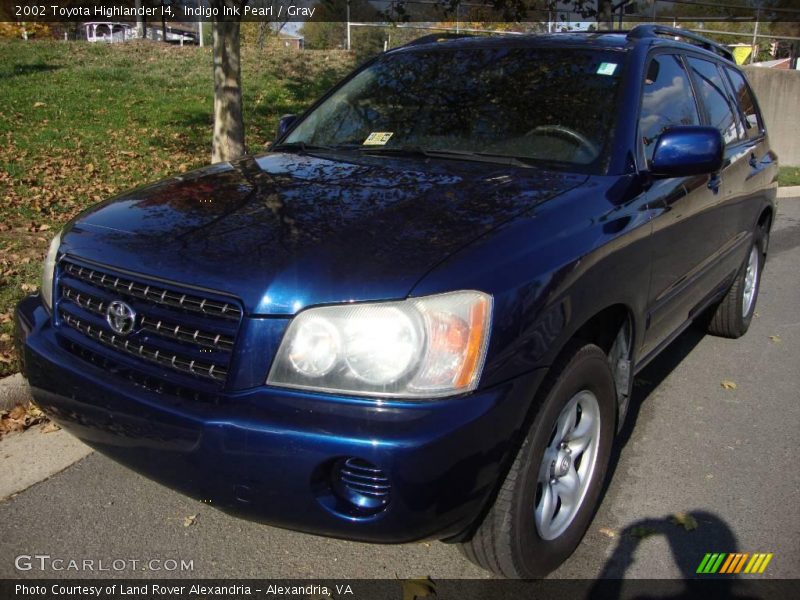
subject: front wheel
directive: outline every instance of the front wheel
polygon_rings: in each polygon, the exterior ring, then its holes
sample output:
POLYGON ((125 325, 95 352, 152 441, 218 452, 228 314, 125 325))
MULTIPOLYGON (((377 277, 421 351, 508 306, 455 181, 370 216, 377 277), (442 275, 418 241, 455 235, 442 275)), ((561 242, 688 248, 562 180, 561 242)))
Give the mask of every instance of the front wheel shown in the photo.
POLYGON ((539 578, 552 571, 570 556, 581 540, 593 516, 605 477, 614 435, 616 411, 616 392, 607 356, 598 346, 588 344, 577 348, 556 365, 540 393, 541 402, 531 428, 491 508, 470 540, 460 545, 465 556, 480 566, 502 576, 516 578, 539 578))

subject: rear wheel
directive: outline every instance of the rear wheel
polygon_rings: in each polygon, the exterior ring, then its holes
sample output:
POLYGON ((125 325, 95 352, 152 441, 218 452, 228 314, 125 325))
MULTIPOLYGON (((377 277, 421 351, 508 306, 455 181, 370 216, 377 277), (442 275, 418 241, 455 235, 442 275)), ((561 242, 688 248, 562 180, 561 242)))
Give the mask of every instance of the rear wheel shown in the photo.
POLYGON ((606 354, 597 346, 589 344, 577 348, 556 365, 541 392, 542 400, 532 426, 491 508, 470 540, 460 545, 465 556, 480 566, 501 576, 517 578, 539 578, 552 571, 570 556, 580 541, 593 516, 603 484, 615 430, 616 396, 613 378, 606 354))
POLYGON ((745 334, 751 323, 755 309, 760 284, 761 274, 765 260, 768 240, 768 234, 767 225, 758 228, 747 256, 736 278, 722 301, 714 308, 709 320, 707 329, 710 334, 729 338, 738 338, 745 334))

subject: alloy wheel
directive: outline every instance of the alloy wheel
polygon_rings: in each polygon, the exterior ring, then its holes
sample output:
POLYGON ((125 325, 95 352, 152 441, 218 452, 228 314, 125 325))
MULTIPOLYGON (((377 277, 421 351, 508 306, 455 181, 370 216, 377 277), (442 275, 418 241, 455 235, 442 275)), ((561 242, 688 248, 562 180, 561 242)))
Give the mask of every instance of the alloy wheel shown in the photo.
POLYGON ((582 504, 595 471, 601 427, 599 405, 596 397, 590 390, 583 390, 572 397, 558 417, 548 446, 545 450, 538 477, 534 513, 537 530, 542 539, 551 540, 560 536, 572 523, 582 504))

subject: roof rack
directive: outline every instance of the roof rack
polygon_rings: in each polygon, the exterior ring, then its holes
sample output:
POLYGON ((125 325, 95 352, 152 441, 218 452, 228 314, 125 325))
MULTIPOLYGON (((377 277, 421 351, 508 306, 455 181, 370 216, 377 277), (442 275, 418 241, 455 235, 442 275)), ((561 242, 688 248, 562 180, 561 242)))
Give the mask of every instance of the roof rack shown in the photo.
POLYGON ((471 34, 451 33, 435 33, 422 36, 398 47, 398 48, 416 46, 441 41, 445 41, 463 38, 471 38, 476 36, 471 34))
POLYGON ((635 27, 627 34, 627 38, 631 40, 654 38, 661 36, 678 37, 683 38, 698 46, 715 53, 731 62, 735 62, 731 51, 724 46, 695 33, 681 29, 662 25, 643 24, 635 27))

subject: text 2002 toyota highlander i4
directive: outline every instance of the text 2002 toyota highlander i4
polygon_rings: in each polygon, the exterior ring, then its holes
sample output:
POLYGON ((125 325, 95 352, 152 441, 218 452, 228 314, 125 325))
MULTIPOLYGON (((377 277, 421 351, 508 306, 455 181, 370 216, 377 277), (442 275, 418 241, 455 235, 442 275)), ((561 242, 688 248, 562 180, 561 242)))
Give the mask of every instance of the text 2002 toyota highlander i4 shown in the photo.
POLYGON ((160 481, 221 507, 275 525, 347 539, 391 543, 433 538, 459 543, 469 559, 503 576, 538 577, 552 571, 574 551, 594 514, 613 443, 629 404, 633 375, 700 315, 715 335, 744 335, 752 318, 774 210, 776 164, 753 93, 726 50, 695 36, 644 25, 624 33, 421 40, 381 55, 356 71, 299 118, 284 117, 276 145, 263 155, 215 165, 123 194, 88 210, 66 226, 50 247, 41 293, 22 300, 16 314, 19 348, 36 401, 57 422, 101 451, 160 481))

